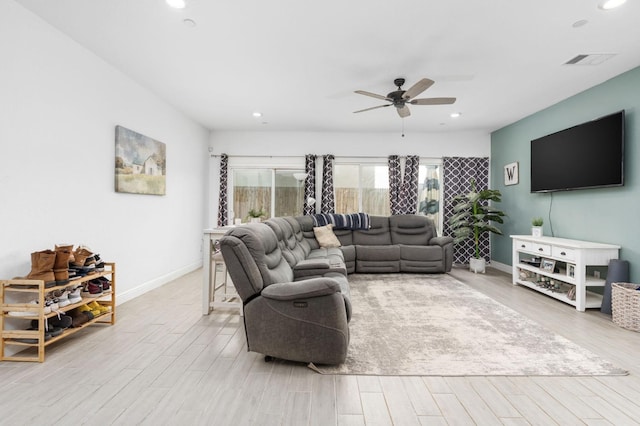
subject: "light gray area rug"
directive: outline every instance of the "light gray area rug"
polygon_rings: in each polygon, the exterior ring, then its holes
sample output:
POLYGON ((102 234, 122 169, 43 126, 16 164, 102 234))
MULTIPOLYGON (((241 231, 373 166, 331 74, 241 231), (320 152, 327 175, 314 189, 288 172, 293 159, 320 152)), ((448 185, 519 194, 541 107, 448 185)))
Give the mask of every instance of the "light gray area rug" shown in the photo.
POLYGON ((401 274, 357 274, 349 277, 353 310, 350 326, 351 340, 346 362, 338 366, 316 366, 322 374, 437 376, 553 375, 564 376, 603 375, 619 375, 628 373, 585 349, 554 333, 520 314, 447 275, 401 274))

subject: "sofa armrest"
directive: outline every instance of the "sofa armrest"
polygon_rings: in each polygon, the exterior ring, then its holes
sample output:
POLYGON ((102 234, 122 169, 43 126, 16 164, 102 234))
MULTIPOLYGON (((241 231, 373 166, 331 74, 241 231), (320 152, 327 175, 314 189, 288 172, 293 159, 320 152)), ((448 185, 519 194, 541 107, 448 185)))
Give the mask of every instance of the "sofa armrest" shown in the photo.
POLYGON ((323 269, 330 269, 330 263, 328 259, 322 258, 312 258, 310 259, 306 259, 298 262, 293 268, 294 272, 298 270, 323 269))
POLYGON ((294 300, 304 298, 309 298, 325 296, 341 292, 339 283, 335 280, 330 278, 313 278, 308 280, 293 282, 271 284, 262 291, 261 295, 266 298, 274 300, 294 300))
POLYGON ((438 245, 442 247, 448 244, 453 243, 453 238, 449 236, 444 236, 440 237, 434 237, 429 240, 429 245, 438 245))

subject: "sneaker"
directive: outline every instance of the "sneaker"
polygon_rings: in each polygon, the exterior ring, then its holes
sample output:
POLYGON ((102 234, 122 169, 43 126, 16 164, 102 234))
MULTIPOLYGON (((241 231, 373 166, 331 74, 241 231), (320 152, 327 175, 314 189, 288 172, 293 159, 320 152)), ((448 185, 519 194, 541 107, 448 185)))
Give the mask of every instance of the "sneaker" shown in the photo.
POLYGON ((70 303, 73 304, 80 303, 82 300, 81 294, 82 286, 78 286, 76 287, 70 291, 68 298, 70 303))
MULTIPOLYGON (((18 317, 37 317, 39 313, 32 311, 9 311, 8 314, 9 316, 18 317)), ((27 305, 30 305, 29 308, 37 308, 39 304, 38 305, 38 300, 33 300, 28 302, 27 301, 27 305)), ((46 307, 45 305, 45 309, 46 311, 46 307)), ((51 310, 49 310, 50 314, 51 310)))
POLYGON ((77 308, 79 312, 83 312, 91 315, 92 319, 100 315, 100 310, 98 309, 94 309, 87 304, 77 308))
POLYGON ((58 300, 58 304, 59 308, 62 308, 67 306, 71 304, 69 297, 70 292, 67 290, 63 290, 65 291, 57 291, 55 294, 58 300))
POLYGON ((69 315, 59 314, 56 316, 52 317, 47 320, 48 324, 47 325, 47 330, 51 327, 58 327, 62 329, 69 328, 72 324, 72 319, 69 315))
POLYGON ((110 284, 111 284, 109 279, 105 277, 98 277, 96 280, 100 281, 102 286, 103 292, 109 291, 110 289, 110 284))
POLYGON ((86 305, 92 310, 92 312, 98 311, 100 315, 108 313, 110 311, 109 307, 100 304, 95 301, 90 302, 86 305))
POLYGON ((49 294, 46 298, 45 304, 48 304, 50 308, 50 312, 55 312, 59 310, 60 308, 58 303, 58 299, 52 294, 49 294))
POLYGON ((91 280, 91 281, 84 283, 83 289, 81 292, 81 297, 97 297, 103 294, 102 283, 97 280, 91 280))
MULTIPOLYGON (((33 344, 37 344, 39 343, 38 338, 12 338, 11 341, 14 341, 22 343, 33 344)), ((44 340, 47 341, 54 337, 51 332, 47 330, 47 331, 44 332, 44 340)), ((36 331, 38 330, 37 326, 37 322, 36 321, 36 325, 34 328, 33 326, 25 330, 32 331, 36 331)))

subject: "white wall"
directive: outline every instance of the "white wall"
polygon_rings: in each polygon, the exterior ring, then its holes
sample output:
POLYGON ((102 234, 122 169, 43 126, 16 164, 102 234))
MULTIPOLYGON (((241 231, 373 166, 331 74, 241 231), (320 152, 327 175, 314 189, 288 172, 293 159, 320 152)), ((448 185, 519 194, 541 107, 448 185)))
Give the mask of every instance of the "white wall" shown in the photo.
POLYGON ((2 59, 0 70, 0 279, 29 273, 31 252, 51 248, 57 243, 86 244, 106 260, 117 262, 119 302, 124 301, 199 266, 201 261, 201 240, 207 193, 208 142, 209 132, 155 95, 14 2, 3 0, 0 4, 0 52, 2 59), (120 125, 165 143, 167 147, 167 196, 160 196, 114 193, 114 141, 116 125, 120 125))
MULTIPOLYGON (((212 155, 209 170, 209 184, 211 197, 207 219, 208 227, 215 227, 217 219, 219 180, 219 154, 226 153, 230 158, 230 164, 234 156, 267 156, 277 157, 281 165, 295 165, 304 169, 304 154, 324 155, 331 154, 337 157, 379 157, 385 159, 390 155, 418 155, 422 157, 441 158, 446 156, 483 157, 490 155, 490 135, 485 132, 419 133, 415 134, 409 133, 402 137, 399 133, 350 133, 294 132, 248 132, 212 131, 209 143, 209 149, 212 155)), ((277 161, 269 159, 261 159, 262 162, 277 161)))

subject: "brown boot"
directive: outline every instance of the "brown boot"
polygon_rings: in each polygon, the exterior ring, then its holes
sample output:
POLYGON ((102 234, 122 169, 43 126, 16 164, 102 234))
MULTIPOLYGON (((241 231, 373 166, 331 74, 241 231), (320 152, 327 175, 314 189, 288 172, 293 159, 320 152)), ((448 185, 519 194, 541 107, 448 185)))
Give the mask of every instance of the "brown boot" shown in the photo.
POLYGON ((53 270, 57 284, 64 284, 69 282, 69 259, 71 255, 71 251, 68 247, 56 246, 55 253, 56 253, 56 257, 53 270))
POLYGON ((45 287, 50 287, 55 285, 55 276, 53 270, 56 258, 56 253, 51 250, 43 250, 45 251, 35 252, 31 254, 32 269, 26 279, 33 279, 45 281, 45 287))
POLYGON ((73 262, 74 261, 73 248, 73 244, 56 244, 55 246, 55 250, 56 252, 60 250, 66 250, 70 252, 70 256, 68 260, 69 262, 73 262))
POLYGON ((93 256, 93 253, 86 248, 81 246, 77 248, 75 252, 73 253, 74 257, 73 265, 76 266, 80 267, 85 266, 85 262, 88 257, 93 256))

